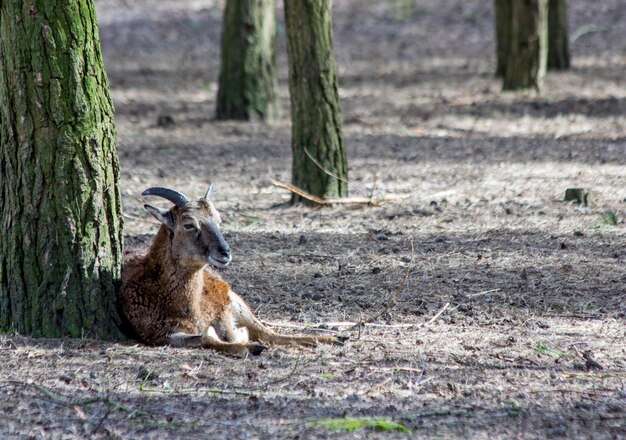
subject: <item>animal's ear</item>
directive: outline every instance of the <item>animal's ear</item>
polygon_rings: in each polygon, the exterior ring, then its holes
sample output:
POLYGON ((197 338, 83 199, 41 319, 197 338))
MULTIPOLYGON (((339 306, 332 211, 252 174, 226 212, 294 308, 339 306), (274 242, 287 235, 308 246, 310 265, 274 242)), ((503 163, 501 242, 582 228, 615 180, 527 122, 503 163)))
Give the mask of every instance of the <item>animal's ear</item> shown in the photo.
POLYGON ((145 204, 144 206, 146 210, 152 214, 156 219, 170 229, 174 230, 174 224, 172 216, 170 211, 153 206, 154 205, 145 204))

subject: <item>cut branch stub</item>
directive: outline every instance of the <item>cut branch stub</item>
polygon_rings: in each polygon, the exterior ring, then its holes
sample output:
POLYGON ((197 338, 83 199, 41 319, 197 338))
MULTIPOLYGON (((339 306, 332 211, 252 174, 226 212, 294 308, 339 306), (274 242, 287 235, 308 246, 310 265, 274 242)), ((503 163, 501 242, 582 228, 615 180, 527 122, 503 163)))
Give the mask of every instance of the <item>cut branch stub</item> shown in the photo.
POLYGON ((589 205, 590 199, 590 193, 585 190, 586 189, 580 188, 568 188, 565 192, 564 201, 569 202, 567 201, 572 201, 579 205, 585 207, 589 205))

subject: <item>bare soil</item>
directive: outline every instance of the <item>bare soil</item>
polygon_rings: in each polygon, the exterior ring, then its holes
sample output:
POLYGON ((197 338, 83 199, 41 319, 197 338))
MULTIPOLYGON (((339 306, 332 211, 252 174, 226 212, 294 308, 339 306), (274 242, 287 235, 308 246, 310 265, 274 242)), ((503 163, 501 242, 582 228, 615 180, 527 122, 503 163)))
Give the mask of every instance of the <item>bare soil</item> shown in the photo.
POLYGON ((492 2, 453 0, 404 1, 338 0, 334 2, 335 43, 352 195, 397 198, 379 206, 283 207, 290 194, 272 184, 272 179, 290 181, 290 131, 284 30, 281 26, 280 89, 284 118, 270 124, 213 121, 219 60, 219 39, 223 1, 97 0, 100 32, 117 115, 127 250, 134 251, 148 244, 157 227, 143 208, 142 190, 150 186, 171 186, 198 198, 212 180, 235 260, 222 273, 266 321, 285 331, 340 332, 352 338, 343 347, 273 348, 257 357, 234 359, 211 352, 89 340, 36 340, 16 335, 0 336, 0 437, 5 438, 542 438, 626 439, 626 10, 620 0, 570 0, 570 34, 580 34, 572 44, 573 70, 549 74, 542 93, 502 93, 495 77, 492 2), (315 426, 315 419, 383 417, 402 423, 411 432, 362 430, 347 432, 315 426), (562 200, 566 188, 583 187, 593 194, 592 205, 584 209, 562 200), (605 212, 616 213, 616 225, 605 212))

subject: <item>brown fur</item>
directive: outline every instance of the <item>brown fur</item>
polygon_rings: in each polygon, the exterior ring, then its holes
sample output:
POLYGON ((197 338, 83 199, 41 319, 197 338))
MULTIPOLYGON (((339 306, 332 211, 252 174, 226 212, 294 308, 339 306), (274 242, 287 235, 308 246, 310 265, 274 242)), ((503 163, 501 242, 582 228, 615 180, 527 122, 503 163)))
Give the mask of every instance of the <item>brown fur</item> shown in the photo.
POLYGON ((162 224, 149 250, 145 255, 132 258, 126 262, 123 268, 119 305, 122 313, 136 334, 143 342, 154 345, 201 346, 241 355, 249 351, 256 355, 266 347, 261 343, 312 345, 322 342, 330 343, 340 341, 332 336, 304 335, 287 336, 275 333, 260 322, 245 303, 220 276, 208 268, 207 251, 213 256, 216 243, 226 245, 217 228, 220 222, 219 215, 211 203, 203 199, 196 203, 189 202, 184 208, 173 207, 163 218, 173 220, 173 224, 162 224), (194 232, 189 227, 190 223, 200 226, 194 232), (241 332, 242 328, 246 329, 248 336, 241 332), (188 223, 186 230, 183 223, 188 223))

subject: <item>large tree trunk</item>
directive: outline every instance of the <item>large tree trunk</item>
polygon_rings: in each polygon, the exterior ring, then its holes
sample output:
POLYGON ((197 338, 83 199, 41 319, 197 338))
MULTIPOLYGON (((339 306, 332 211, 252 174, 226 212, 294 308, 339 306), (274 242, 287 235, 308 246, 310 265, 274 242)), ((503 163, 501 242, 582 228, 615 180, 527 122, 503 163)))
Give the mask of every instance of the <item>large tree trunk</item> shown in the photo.
POLYGON ((119 169, 112 106, 102 60, 93 0, 2 0, 0 4, 0 218, 2 229, 0 236, 0 331, 11 331, 38 336, 56 337, 60 336, 114 338, 119 337, 118 316, 115 307, 116 291, 119 286, 122 251, 121 201, 118 186, 119 169))
MULTIPOLYGON (((337 80, 332 43, 331 8, 330 0, 286 0, 285 5, 285 19, 287 31, 289 67, 289 86, 291 102, 293 163, 292 164, 292 180, 295 185, 314 195, 323 198, 347 196, 347 160, 342 142, 340 108, 338 102, 337 80)), ((295 195, 294 202, 300 200, 295 195)))
POLYGON ((511 46, 506 65, 503 88, 505 90, 512 90, 532 88, 539 89, 546 71, 547 57, 547 0, 512 0, 512 7, 511 46))
POLYGON ((276 66, 276 35, 275 0, 227 0, 224 13, 221 46, 221 68, 216 113, 217 119, 236 119, 245 120, 256 119, 269 120, 277 116, 278 108, 276 66))
POLYGON ((496 45, 497 66, 496 69, 496 76, 500 77, 504 77, 508 55, 510 50, 511 44, 512 6, 512 0, 494 0, 495 10, 496 45))
POLYGON ((566 0, 549 0, 548 15, 548 61, 547 68, 550 70, 565 70, 570 68, 570 57, 568 39, 568 30, 566 0))

